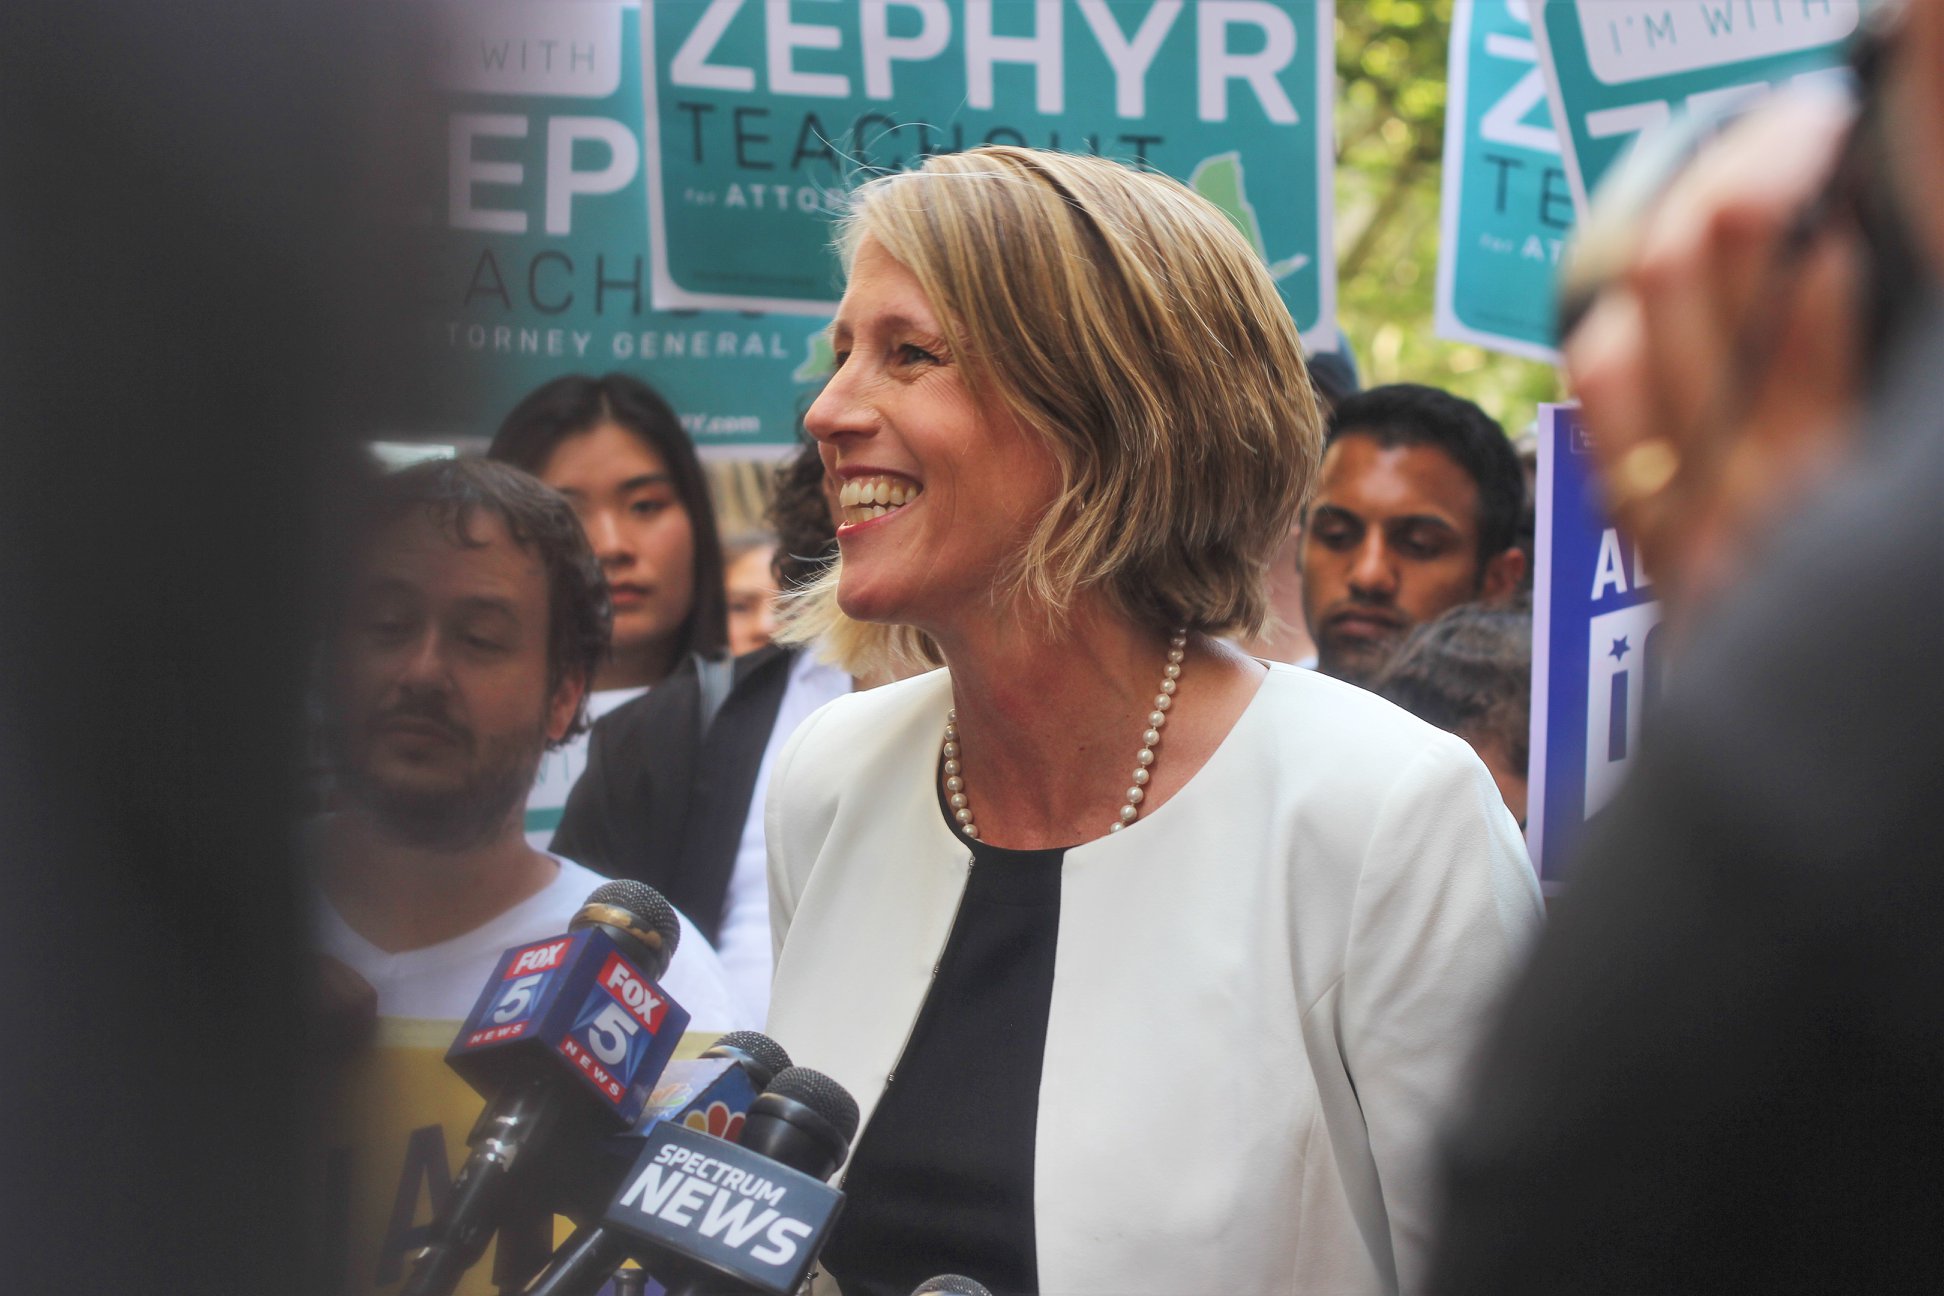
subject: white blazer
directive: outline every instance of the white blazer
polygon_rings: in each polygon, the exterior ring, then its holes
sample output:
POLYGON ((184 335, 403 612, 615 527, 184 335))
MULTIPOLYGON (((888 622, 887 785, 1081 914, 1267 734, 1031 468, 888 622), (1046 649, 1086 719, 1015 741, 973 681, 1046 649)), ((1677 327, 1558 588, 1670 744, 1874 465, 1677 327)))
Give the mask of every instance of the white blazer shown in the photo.
MULTIPOLYGON (((1314 673, 1275 665, 1232 731, 1182 791, 1123 831, 1067 850, 1037 1122, 1034 1182, 1038 1275, 1045 1294, 1358 1293, 1415 1289, 1433 1219, 1434 1141, 1488 1010, 1542 916, 1539 891, 1514 823, 1468 745, 1362 690, 1314 673)), ((858 1099, 866 1125, 920 1010, 964 886, 970 852, 942 817, 933 780, 951 686, 941 671, 830 703, 805 723, 776 762, 767 809, 772 919, 779 955, 768 1030, 803 1064, 831 1074, 858 1099)))

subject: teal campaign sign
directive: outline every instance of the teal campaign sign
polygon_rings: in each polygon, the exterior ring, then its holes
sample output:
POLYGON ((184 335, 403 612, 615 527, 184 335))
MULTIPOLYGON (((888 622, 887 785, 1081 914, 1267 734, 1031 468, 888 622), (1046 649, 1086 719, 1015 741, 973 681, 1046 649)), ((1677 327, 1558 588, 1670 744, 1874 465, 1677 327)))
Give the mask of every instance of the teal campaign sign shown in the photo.
POLYGON ((1588 194, 1634 140, 1662 129, 1677 110, 1704 110, 1730 103, 1789 81, 1838 77, 1845 44, 1860 24, 1859 0, 1547 0, 1536 34, 1553 112, 1562 129, 1568 177, 1582 211, 1588 194))
POLYGON ((872 175, 920 166, 926 156, 992 142, 1093 152, 1177 176, 1217 203, 1256 246, 1300 328, 1314 340, 1335 335, 1330 225, 1332 182, 1333 13, 1331 0, 962 0, 645 0, 647 180, 655 307, 829 314, 842 288, 831 246, 831 219, 849 189, 872 175))
POLYGON ((413 412, 406 433, 429 436, 487 436, 521 395, 566 372, 628 371, 663 392, 703 451, 789 445, 797 418, 825 375, 820 318, 718 309, 659 310, 651 299, 647 177, 643 162, 642 10, 613 0, 480 0, 466 4, 373 6, 375 24, 429 23, 436 120, 427 134, 442 147, 420 170, 430 272, 420 333, 430 367, 428 409, 413 412))
POLYGON ((1562 245, 1573 223, 1574 209, 1558 136, 1547 101, 1526 0, 1457 0, 1450 39, 1435 329, 1440 336, 1542 361, 1555 361, 1555 273, 1562 245))

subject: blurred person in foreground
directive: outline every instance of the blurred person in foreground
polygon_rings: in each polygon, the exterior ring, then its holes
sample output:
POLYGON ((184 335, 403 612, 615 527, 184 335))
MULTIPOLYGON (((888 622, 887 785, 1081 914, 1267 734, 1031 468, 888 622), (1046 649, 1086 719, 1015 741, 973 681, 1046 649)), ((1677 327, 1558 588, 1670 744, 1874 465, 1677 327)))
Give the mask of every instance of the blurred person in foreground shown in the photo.
MULTIPOLYGON (((616 876, 641 878, 691 914, 719 953, 745 1012, 760 1024, 767 1010, 773 969, 763 812, 769 774, 777 753, 799 724, 824 703, 851 690, 852 678, 808 649, 766 645, 737 657, 722 696, 704 696, 703 679, 690 672, 597 720, 589 738, 586 771, 574 788, 554 840, 555 850, 616 876)), ((816 446, 807 444, 779 469, 767 519, 776 537, 770 580, 785 591, 809 584, 834 559, 834 521, 816 446)))
POLYGON ((1395 383, 1347 396, 1330 415, 1324 456, 1302 530, 1304 612, 1317 648, 1317 670, 1366 687, 1380 674, 1411 629, 1467 602, 1503 603, 1519 591, 1527 563, 1517 541, 1525 493, 1517 457, 1501 427, 1473 402, 1427 386, 1395 383))
POLYGON ((1624 271, 1567 340, 1566 357, 1618 516, 1633 529, 1684 639, 1681 660, 1628 784, 1589 834, 1551 928, 1512 1002, 1450 1150, 1450 1209, 1436 1263, 1436 1288, 1449 1293, 1932 1291, 1944 1270, 1944 1185, 1935 1160, 1944 1132, 1944 826, 1944 680, 1934 652, 1944 628, 1944 364, 1944 4, 1907 7, 1897 39, 1877 45, 1860 117, 1822 100, 1779 100, 1737 125, 1682 174, 1644 221, 1624 271))
POLYGON ((1509 811, 1523 828, 1526 820, 1531 680, 1531 614, 1527 611, 1464 603, 1412 632, 1372 689, 1425 721, 1463 738, 1486 764, 1509 811))
MULTIPOLYGON (((678 673, 715 672, 727 680, 723 561, 705 474, 675 411, 652 387, 624 373, 565 375, 534 389, 509 412, 489 447, 488 457, 521 468, 562 493, 572 505, 599 562, 613 610, 611 643, 588 685, 587 712, 595 720, 678 673)), ((587 759, 584 729, 544 758, 527 801, 526 834, 537 849, 548 845, 587 759)))
POLYGON ((828 704, 798 731, 774 768, 768 813, 773 918, 780 950, 769 1029, 858 1097, 866 1118, 844 1176, 848 1203, 822 1263, 847 1296, 901 1293, 942 1268, 976 1275, 996 1292, 1382 1292, 1418 1286, 1429 1222, 1431 1143, 1480 1016, 1539 918, 1538 887, 1487 772, 1464 744, 1361 691, 1289 666, 1259 664, 1217 636, 1260 626, 1267 561, 1287 532, 1316 462, 1320 432, 1294 327, 1259 260, 1221 212, 1173 180, 1096 158, 987 146, 864 185, 840 237, 849 283, 831 330, 837 369, 805 419, 840 490, 839 564, 792 612, 789 634, 817 636, 847 663, 945 667, 828 704), (1184 1139, 1153 1120, 1157 1096, 1210 1101, 1224 1114, 1184 1139))

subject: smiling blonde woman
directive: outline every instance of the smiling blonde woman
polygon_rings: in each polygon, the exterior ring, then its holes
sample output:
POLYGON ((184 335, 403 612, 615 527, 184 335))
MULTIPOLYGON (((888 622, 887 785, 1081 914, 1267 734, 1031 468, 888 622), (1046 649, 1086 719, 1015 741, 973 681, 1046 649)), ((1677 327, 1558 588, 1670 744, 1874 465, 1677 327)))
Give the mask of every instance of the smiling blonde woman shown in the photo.
POLYGON ((805 420, 841 493, 840 563, 796 608, 788 634, 818 639, 852 669, 943 667, 830 705, 805 724, 776 763, 767 820, 778 965, 770 1027, 800 1062, 831 1073, 858 1097, 866 1118, 843 1178, 850 1199, 823 1262, 844 1293, 906 1293, 928 1274, 957 1269, 1001 1292, 1383 1292, 1412 1284, 1429 1221, 1428 1154, 1479 1016, 1541 912, 1536 883, 1488 774, 1463 743, 1346 684, 1248 658, 1218 637, 1260 626, 1267 564, 1299 508, 1318 457, 1318 420, 1294 327, 1253 251, 1219 211, 1172 180, 1097 159, 997 146, 929 160, 923 170, 866 184, 841 234, 849 284, 831 331, 838 368, 805 420))

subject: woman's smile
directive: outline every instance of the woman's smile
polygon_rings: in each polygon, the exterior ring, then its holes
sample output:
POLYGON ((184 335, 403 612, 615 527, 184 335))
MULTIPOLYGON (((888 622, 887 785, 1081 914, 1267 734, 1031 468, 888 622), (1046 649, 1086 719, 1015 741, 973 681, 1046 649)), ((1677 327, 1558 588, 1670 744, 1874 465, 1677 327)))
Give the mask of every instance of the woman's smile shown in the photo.
POLYGON ((884 517, 901 509, 916 499, 922 492, 922 486, 905 478, 891 475, 873 475, 848 479, 841 487, 839 498, 843 526, 849 527, 884 517))

